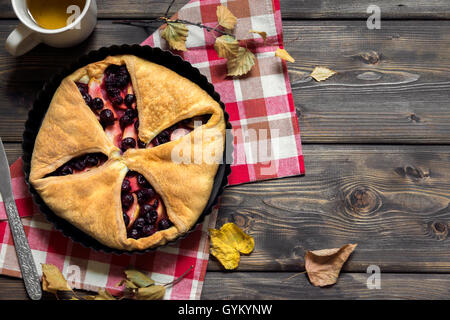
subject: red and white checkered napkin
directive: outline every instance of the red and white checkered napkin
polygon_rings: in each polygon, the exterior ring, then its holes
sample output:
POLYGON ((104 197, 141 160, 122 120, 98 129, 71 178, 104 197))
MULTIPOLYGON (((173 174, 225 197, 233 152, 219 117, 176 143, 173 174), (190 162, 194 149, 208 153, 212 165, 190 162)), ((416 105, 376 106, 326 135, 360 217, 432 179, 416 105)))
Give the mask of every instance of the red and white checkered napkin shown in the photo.
MULTIPOLYGON (((249 74, 240 78, 226 77, 226 61, 218 57, 213 47, 214 37, 203 29, 189 25, 188 52, 178 53, 196 67, 213 83, 230 116, 234 137, 234 161, 229 179, 230 185, 265 179, 304 174, 303 159, 298 124, 285 62, 274 56, 275 49, 282 46, 282 26, 278 0, 238 0, 234 1, 214 0, 192 0, 177 13, 179 18, 216 27, 216 6, 225 4, 238 18, 235 33, 238 39, 245 39, 248 48, 256 53, 257 63, 249 74), (246 32, 251 29, 267 32, 267 39, 265 43, 257 36, 246 32)), ((123 276, 123 269, 131 266, 148 273, 156 282, 167 283, 180 276, 192 265, 193 269, 183 280, 167 290, 165 299, 199 299, 209 256, 208 228, 214 228, 217 214, 216 208, 187 238, 150 253, 139 255, 119 255, 100 253, 84 247, 65 237, 46 220, 33 203, 24 179, 21 158, 11 166, 11 172, 14 195, 35 260, 40 273, 42 263, 50 263, 59 267, 73 287, 94 291, 101 287, 105 287, 116 293, 122 289, 115 286, 123 276)), ((0 203, 0 274, 21 277, 4 207, 0 203)), ((167 49, 167 45, 157 32, 142 43, 167 49)))

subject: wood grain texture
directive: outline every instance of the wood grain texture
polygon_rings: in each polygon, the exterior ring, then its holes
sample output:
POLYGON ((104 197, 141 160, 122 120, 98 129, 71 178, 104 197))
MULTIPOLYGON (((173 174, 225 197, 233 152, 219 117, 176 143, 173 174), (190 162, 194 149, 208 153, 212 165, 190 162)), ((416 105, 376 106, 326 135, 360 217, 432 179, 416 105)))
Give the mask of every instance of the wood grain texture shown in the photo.
MULTIPOLYGON (((450 18, 450 4, 444 0, 379 0, 375 2, 370 0, 305 0, 301 1, 295 0, 280 0, 281 11, 284 19, 336 19, 340 18, 365 19, 369 16, 366 9, 371 5, 375 4, 380 6, 382 19, 446 19, 450 18)), ((164 14, 171 0, 130 0, 126 1, 108 0, 97 0, 99 18, 122 18, 126 19, 133 18, 151 18, 158 17, 164 14)), ((0 18, 15 18, 10 2, 3 0, 0 4, 0 18)), ((174 13, 185 4, 188 0, 177 0, 170 12, 174 13)))
MULTIPOLYGON (((239 271, 303 271, 305 251, 339 247, 347 243, 359 243, 357 248, 344 268, 348 272, 364 272, 369 265, 376 264, 385 272, 450 272, 450 243, 448 235, 450 224, 450 152, 446 146, 337 146, 305 145, 303 150, 307 175, 303 177, 294 177, 228 187, 221 201, 217 225, 220 226, 226 222, 234 222, 255 238, 255 251, 250 255, 241 257, 239 271)), ((210 259, 209 270, 221 270, 220 264, 214 259, 210 259)))
POLYGON ((364 273, 341 273, 337 283, 331 287, 323 288, 314 287, 309 282, 306 275, 302 274, 288 280, 285 280, 296 274, 274 272, 266 273, 254 272, 250 273, 238 272, 227 273, 215 272, 207 272, 201 298, 213 300, 253 299, 264 300, 293 299, 374 299, 421 299, 425 300, 440 299, 446 300, 450 298, 450 275, 446 274, 441 275, 433 274, 381 274, 381 289, 368 289, 366 284, 369 275, 364 273))
MULTIPOLYGON (((450 72, 450 21, 385 21, 381 30, 368 30, 363 22, 353 21, 314 22, 310 21, 286 21, 284 25, 286 47, 297 61, 288 65, 296 108, 298 113, 303 143, 369 143, 450 144, 450 110, 449 106, 450 72), (316 82, 308 75, 316 65, 325 65, 340 73, 325 82, 316 82)), ((80 46, 69 49, 53 49, 42 45, 23 57, 13 58, 4 51, 0 51, 0 79, 5 85, 0 88, 0 136, 6 141, 20 141, 27 113, 36 93, 52 74, 86 52, 109 44, 138 43, 147 37, 147 31, 139 28, 114 24, 110 21, 100 21, 93 36, 80 46)), ((0 36, 5 37, 13 28, 9 21, 0 21, 0 36)))
MULTIPOLYGON (((381 273, 381 289, 368 289, 366 284, 369 274, 363 273, 341 273, 337 283, 331 287, 321 288, 312 286, 305 275, 286 272, 254 272, 250 273, 242 272, 207 272, 201 298, 203 300, 226 300, 243 299, 247 300, 326 299, 416 299, 426 300, 439 299, 446 300, 450 299, 450 274, 397 274, 381 273)), ((0 276, 0 300, 26 300, 27 296, 21 279, 0 276)), ((55 300, 54 296, 44 292, 43 300, 55 300)))

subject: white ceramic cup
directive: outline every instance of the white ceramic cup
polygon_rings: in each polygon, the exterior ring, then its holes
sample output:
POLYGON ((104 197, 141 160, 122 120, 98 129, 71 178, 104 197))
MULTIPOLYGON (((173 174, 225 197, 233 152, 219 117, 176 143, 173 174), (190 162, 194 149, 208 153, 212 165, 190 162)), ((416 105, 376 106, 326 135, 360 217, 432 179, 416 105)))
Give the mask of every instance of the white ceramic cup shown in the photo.
POLYGON ((59 48, 70 47, 78 44, 87 38, 91 34, 95 27, 97 20, 97 9, 96 0, 86 0, 85 6, 80 13, 73 22, 63 28, 55 29, 45 29, 36 24, 27 11, 27 0, 11 0, 14 11, 21 23, 17 27, 8 37, 6 41, 6 48, 9 53, 15 56, 19 56, 26 53, 40 43, 44 43, 50 46, 59 48))

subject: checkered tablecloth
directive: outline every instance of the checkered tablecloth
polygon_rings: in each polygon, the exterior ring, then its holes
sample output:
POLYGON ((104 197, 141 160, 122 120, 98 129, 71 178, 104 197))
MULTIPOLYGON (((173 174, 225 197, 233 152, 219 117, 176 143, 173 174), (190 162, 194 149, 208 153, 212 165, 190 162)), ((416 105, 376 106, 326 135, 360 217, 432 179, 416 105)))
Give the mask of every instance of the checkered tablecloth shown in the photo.
MULTIPOLYGON (((257 62, 249 74, 239 78, 226 77, 226 61, 218 57, 213 47, 214 37, 204 29, 190 26, 186 52, 176 52, 200 70, 214 85, 229 113, 234 135, 234 160, 229 181, 230 185, 259 180, 303 174, 304 170, 299 131, 286 64, 274 55, 276 49, 283 46, 281 16, 278 0, 238 0, 234 1, 214 0, 191 0, 177 14, 179 18, 216 27, 216 7, 221 4, 227 6, 238 18, 235 34, 238 39, 243 39, 249 49, 256 54, 257 62), (267 39, 265 43, 256 35, 246 33, 251 29, 267 32, 267 39)), ((162 283, 170 282, 185 272, 191 266, 195 266, 183 280, 167 290, 165 299, 199 299, 209 257, 208 228, 215 227, 217 208, 188 237, 154 252, 138 255, 115 255, 93 251, 78 244, 65 237, 46 220, 33 203, 24 180, 20 158, 11 167, 13 190, 18 208, 39 272, 41 272, 41 263, 50 263, 60 267, 72 287, 95 291, 99 288, 107 288, 113 293, 117 293, 122 289, 115 286, 123 276, 123 270, 130 266, 146 272, 155 280, 162 283)), ((4 207, 0 203, 0 274, 21 277, 4 207)), ((142 43, 167 49, 167 44, 157 31, 142 43)))

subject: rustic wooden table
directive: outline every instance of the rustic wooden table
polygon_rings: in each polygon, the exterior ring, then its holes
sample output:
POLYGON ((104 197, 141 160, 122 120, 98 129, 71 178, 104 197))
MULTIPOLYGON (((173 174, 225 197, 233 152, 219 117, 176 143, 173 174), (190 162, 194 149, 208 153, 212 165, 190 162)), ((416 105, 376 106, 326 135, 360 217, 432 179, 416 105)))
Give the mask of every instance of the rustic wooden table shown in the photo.
MULTIPOLYGON (((300 124, 307 175, 303 177, 295 177, 230 187, 225 192, 219 214, 218 224, 233 220, 256 238, 256 249, 249 257, 243 257, 237 272, 222 272, 216 261, 210 260, 202 297, 206 299, 306 299, 364 299, 368 298, 397 299, 450 299, 450 241, 448 234, 450 223, 450 2, 442 0, 370 0, 310 1, 280 0, 286 48, 297 61, 289 66, 289 73, 300 124), (360 244, 345 266, 337 284, 327 289, 314 288, 303 274, 286 281, 291 276, 304 270, 304 250, 338 247, 355 241, 360 244), (319 83, 309 80, 308 75, 315 65, 326 65, 340 74, 327 82, 319 83), (366 27, 367 7, 376 3, 381 9, 381 30, 370 30, 366 27), (367 289, 368 265, 378 265, 381 270, 381 289, 367 289)), ((139 0, 127 1, 97 0, 99 7, 99 20, 95 33, 82 45, 69 49, 54 49, 41 45, 22 57, 14 58, 0 49, 0 132, 11 163, 20 156, 23 126, 35 94, 54 72, 87 51, 111 44, 140 43, 152 31, 111 23, 116 19, 146 19, 162 16, 170 0, 139 0)), ((0 276, 0 299, 27 299, 21 280, 0 276)), ((3 0, 0 4, 0 38, 4 40, 17 23, 9 2, 3 0)), ((184 1, 177 1, 171 12, 181 7, 184 1)))

